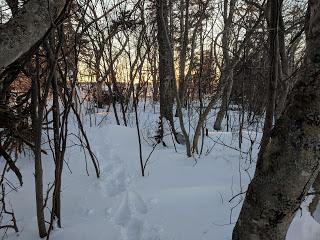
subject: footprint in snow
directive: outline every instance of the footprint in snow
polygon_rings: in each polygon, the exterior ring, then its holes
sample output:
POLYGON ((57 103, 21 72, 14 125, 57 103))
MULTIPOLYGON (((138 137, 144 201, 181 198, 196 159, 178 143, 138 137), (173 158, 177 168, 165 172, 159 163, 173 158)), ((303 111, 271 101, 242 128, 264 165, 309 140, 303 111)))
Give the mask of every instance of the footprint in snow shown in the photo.
POLYGON ((128 187, 130 186, 130 178, 125 168, 123 161, 110 150, 110 159, 106 163, 102 165, 102 176, 101 189, 110 197, 115 197, 116 200, 119 196, 121 200, 115 202, 120 204, 112 208, 106 209, 106 215, 110 218, 112 222, 120 227, 123 236, 123 240, 160 240, 159 234, 160 230, 150 225, 142 220, 144 218, 140 215, 145 215, 148 211, 147 205, 140 195, 134 191, 128 191, 128 187))
POLYGON ((136 218, 132 218, 129 222, 126 231, 126 239, 129 240, 140 240, 142 236, 143 227, 143 223, 140 219, 136 218))
POLYGON ((114 197, 122 193, 126 190, 128 185, 130 181, 130 177, 128 175, 123 163, 119 157, 117 157, 113 156, 109 161, 107 165, 106 163, 102 168, 100 185, 102 189, 108 196, 113 197, 114 197))
POLYGON ((131 198, 132 204, 136 211, 137 212, 141 214, 146 214, 148 211, 146 203, 145 203, 139 194, 138 195, 135 191, 131 191, 133 192, 130 192, 130 196, 131 198))
POLYGON ((122 168, 117 168, 119 169, 115 169, 110 175, 106 177, 105 182, 105 186, 107 194, 111 197, 115 196, 125 191, 127 183, 126 185, 127 178, 125 170, 122 168))
POLYGON ((129 204, 129 201, 128 192, 126 192, 118 208, 115 213, 114 218, 114 222, 118 225, 125 227, 130 220, 131 218, 131 212, 129 204))
POLYGON ((122 232, 124 236, 124 240, 159 240, 158 233, 160 231, 155 231, 155 228, 150 227, 149 225, 142 220, 144 218, 140 215, 145 215, 148 211, 147 206, 143 199, 137 192, 133 191, 127 191, 123 196, 121 201, 115 212, 113 219, 113 222, 121 227, 122 232))

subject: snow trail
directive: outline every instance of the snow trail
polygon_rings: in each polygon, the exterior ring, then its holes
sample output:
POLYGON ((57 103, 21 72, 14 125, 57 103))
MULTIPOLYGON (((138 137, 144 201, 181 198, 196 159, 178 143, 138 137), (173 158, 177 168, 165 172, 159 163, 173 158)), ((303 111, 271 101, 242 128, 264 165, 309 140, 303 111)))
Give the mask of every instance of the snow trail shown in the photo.
POLYGON ((124 161, 116 154, 115 154, 111 143, 109 142, 109 146, 112 150, 107 153, 100 148, 99 151, 99 155, 109 155, 108 160, 102 163, 102 180, 100 185, 100 189, 104 195, 113 199, 113 206, 108 211, 109 221, 121 229, 122 240, 155 240, 160 239, 155 228, 145 223, 144 219, 144 215, 148 213, 148 206, 141 196, 134 188, 131 184, 132 178, 126 169, 124 161))

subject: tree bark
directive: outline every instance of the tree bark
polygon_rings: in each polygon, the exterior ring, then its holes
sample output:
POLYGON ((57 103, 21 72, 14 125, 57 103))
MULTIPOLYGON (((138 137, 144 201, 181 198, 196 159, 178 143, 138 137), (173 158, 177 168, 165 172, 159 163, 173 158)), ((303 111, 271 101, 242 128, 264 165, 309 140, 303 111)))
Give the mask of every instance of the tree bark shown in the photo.
POLYGON ((58 227, 61 228, 61 187, 62 181, 63 159, 63 155, 61 151, 60 136, 60 109, 58 87, 56 68, 53 58, 51 63, 52 65, 53 76, 51 80, 52 92, 52 100, 53 104, 52 106, 53 128, 54 136, 55 170, 55 185, 54 189, 52 202, 53 206, 52 208, 53 212, 53 216, 56 218, 58 227))
POLYGON ((228 69, 230 70, 225 70, 225 73, 223 73, 223 78, 221 78, 221 81, 226 81, 226 83, 221 96, 221 105, 216 118, 214 125, 214 129, 217 130, 221 130, 222 128, 222 122, 225 115, 228 109, 229 101, 233 85, 233 69, 228 69))
POLYGON ((16 14, 18 13, 18 4, 19 4, 18 0, 5 0, 9 7, 11 11, 13 17, 17 15, 16 14))
POLYGON ((168 5, 167 0, 158 0, 156 3, 158 32, 157 36, 158 40, 159 50, 159 68, 160 90, 160 115, 169 121, 174 133, 173 111, 173 107, 176 88, 173 64, 172 50, 168 33, 168 5))
POLYGON ((270 137, 271 130, 273 126, 275 114, 276 99, 277 93, 277 87, 280 69, 279 68, 279 23, 280 15, 282 0, 271 0, 267 3, 269 4, 270 12, 269 16, 267 18, 269 29, 270 27, 269 34, 269 49, 270 69, 269 73, 268 96, 266 108, 266 113, 263 130, 263 135, 261 141, 261 147, 259 155, 263 153, 269 141, 270 137))
POLYGON ((153 96, 153 101, 154 103, 158 101, 159 99, 159 83, 157 75, 157 62, 156 53, 152 53, 153 59, 150 59, 150 65, 152 77, 153 96))
POLYGON ((319 172, 319 168, 320 150, 319 146, 320 128, 320 51, 320 1, 309 0, 308 14, 306 20, 306 53, 304 67, 302 71, 301 78, 297 83, 288 97, 285 109, 272 130, 271 138, 263 154, 259 155, 255 175, 248 188, 245 200, 238 220, 233 232, 233 240, 284 240, 290 224, 295 214, 319 172))
MULTIPOLYGON (((42 238, 46 236, 47 234, 45 223, 44 210, 43 206, 44 202, 43 197, 43 174, 42 163, 41 150, 42 124, 44 105, 43 99, 47 98, 47 91, 45 91, 44 97, 45 98, 41 99, 41 92, 39 74, 40 68, 39 57, 37 52, 37 59, 36 57, 37 67, 37 77, 32 79, 31 94, 32 116, 31 114, 32 122, 32 128, 34 136, 34 144, 35 146, 33 150, 34 154, 35 168, 35 182, 36 204, 37 220, 39 235, 42 238)), ((47 86, 49 81, 48 79, 46 84, 47 86)))
POLYGON ((235 5, 237 0, 230 0, 230 3, 226 0, 224 2, 224 28, 222 38, 222 46, 224 65, 221 75, 220 81, 226 81, 225 86, 222 90, 222 99, 221 97, 222 102, 216 120, 214 124, 214 130, 221 130, 222 121, 224 117, 227 110, 230 96, 233 85, 233 73, 234 65, 231 60, 230 52, 231 32, 231 28, 234 14, 235 10, 235 5), (228 4, 229 6, 229 14, 228 11, 228 4))
POLYGON ((188 44, 189 26, 189 0, 184 1, 184 0, 179 1, 181 6, 180 7, 184 9, 181 11, 180 28, 181 33, 180 34, 180 42, 179 63, 179 95, 181 102, 182 106, 185 106, 184 101, 185 97, 184 94, 186 87, 187 83, 185 81, 185 71, 187 51, 188 44), (184 12, 185 10, 185 14, 183 14, 184 12))
POLYGON ((279 56, 278 78, 277 94, 277 98, 275 112, 275 119, 278 119, 284 109, 287 96, 289 92, 290 87, 288 58, 286 50, 285 37, 285 28, 283 16, 282 11, 282 2, 281 0, 281 4, 279 16, 279 29, 278 34, 279 56))
POLYGON ((8 66, 30 50, 35 45, 42 39, 51 27, 52 24, 61 13, 65 6, 66 2, 65 0, 48 1, 34 0, 29 0, 15 16, 6 23, 0 26, 0 73, 8 66))

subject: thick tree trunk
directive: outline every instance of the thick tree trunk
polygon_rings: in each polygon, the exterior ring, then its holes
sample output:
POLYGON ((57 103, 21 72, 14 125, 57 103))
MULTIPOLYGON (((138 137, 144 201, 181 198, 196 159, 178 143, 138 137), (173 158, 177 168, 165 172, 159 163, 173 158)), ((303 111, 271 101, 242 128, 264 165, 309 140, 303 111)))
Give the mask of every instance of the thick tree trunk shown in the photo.
POLYGON ((255 175, 248 188, 245 200, 238 220, 233 232, 233 240, 284 240, 290 224, 295 214, 318 173, 320 165, 319 161, 320 157, 319 141, 320 137, 320 73, 320 1, 309 0, 309 8, 307 16, 306 31, 306 51, 305 64, 301 78, 295 86, 288 98, 285 109, 272 130, 271 138, 264 152, 259 156, 255 175))
POLYGON ((43 38, 52 25, 52 20, 55 20, 60 14, 64 8, 66 1, 64 0, 49 1, 29 0, 23 7, 9 22, 0 26, 0 72, 27 52, 43 38))

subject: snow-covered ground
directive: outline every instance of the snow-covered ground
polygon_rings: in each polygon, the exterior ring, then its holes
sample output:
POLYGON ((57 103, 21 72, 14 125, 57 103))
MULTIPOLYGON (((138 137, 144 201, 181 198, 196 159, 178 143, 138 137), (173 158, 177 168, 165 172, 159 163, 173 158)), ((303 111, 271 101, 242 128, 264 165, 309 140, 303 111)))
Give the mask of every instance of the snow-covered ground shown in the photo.
MULTIPOLYGON (((137 133, 132 120, 128 122, 131 127, 115 126, 111 113, 107 117, 105 112, 97 114, 91 120, 91 128, 88 114, 85 118, 86 130, 93 149, 99 160, 101 171, 101 177, 96 179, 92 165, 88 157, 87 162, 90 175, 86 173, 86 164, 84 154, 80 147, 73 144, 77 141, 71 137, 64 167, 62 194, 62 229, 55 228, 50 239, 57 240, 175 240, 230 240, 235 222, 239 213, 244 195, 240 193, 245 191, 254 170, 254 162, 257 151, 260 134, 243 130, 243 142, 239 150, 238 132, 210 132, 209 138, 205 138, 202 157, 186 158, 184 146, 174 146, 170 135, 165 138, 167 147, 157 145, 154 151, 148 136, 152 135, 158 116, 149 109, 146 113, 139 111, 140 125, 143 140, 142 149, 144 162, 150 155, 146 169, 146 176, 141 178, 137 133), (256 140, 251 150, 250 138, 256 140)), ((7 199, 15 212, 20 233, 16 234, 10 230, 7 235, 9 239, 33 240, 38 238, 35 213, 34 172, 32 156, 27 154, 18 160, 24 179, 24 185, 17 192, 13 191, 8 194, 7 199)), ((302 210, 297 213, 288 233, 287 240, 320 240, 320 226, 310 215, 306 207, 310 198, 302 205, 302 210)), ((48 183, 53 182, 54 166, 51 156, 44 156, 43 162, 46 192, 48 183)), ((70 122, 70 129, 76 129, 75 123, 70 122)), ((16 182, 15 178, 9 174, 10 181, 16 182)), ((46 217, 49 219, 49 210, 46 217)), ((133 120, 133 115, 128 117, 133 120)))

